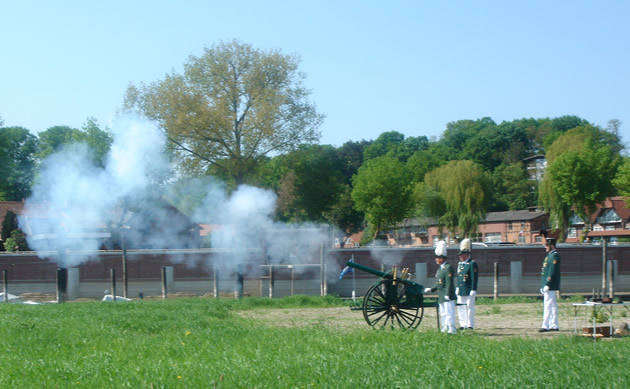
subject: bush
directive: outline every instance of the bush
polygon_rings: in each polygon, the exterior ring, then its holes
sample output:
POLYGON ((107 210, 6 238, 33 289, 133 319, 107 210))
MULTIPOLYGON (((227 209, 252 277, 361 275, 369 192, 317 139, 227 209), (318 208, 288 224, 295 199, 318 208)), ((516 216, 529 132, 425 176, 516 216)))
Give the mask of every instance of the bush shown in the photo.
POLYGON ((29 249, 26 239, 26 236, 22 230, 18 229, 13 230, 9 238, 4 241, 5 251, 28 251, 29 249))

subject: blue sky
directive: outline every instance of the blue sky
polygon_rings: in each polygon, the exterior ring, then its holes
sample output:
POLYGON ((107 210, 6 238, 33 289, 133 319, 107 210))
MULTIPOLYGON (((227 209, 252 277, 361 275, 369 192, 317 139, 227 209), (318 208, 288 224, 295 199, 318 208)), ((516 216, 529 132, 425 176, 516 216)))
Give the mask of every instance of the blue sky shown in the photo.
POLYGON ((7 126, 22 126, 36 133, 58 124, 80 128, 89 116, 106 125, 112 122, 129 83, 154 82, 173 70, 180 72, 189 55, 197 55, 217 42, 236 39, 264 50, 274 48, 300 56, 313 103, 327 116, 321 129, 322 143, 339 146, 348 140, 375 139, 384 131, 397 131, 409 136, 439 137, 450 121, 491 117, 498 123, 521 118, 576 115, 604 128, 611 119, 622 120, 621 132, 624 142, 630 141, 630 22, 630 2, 621 0, 523 1, 347 1, 276 1, 141 1, 0 1, 0 115, 7 126))

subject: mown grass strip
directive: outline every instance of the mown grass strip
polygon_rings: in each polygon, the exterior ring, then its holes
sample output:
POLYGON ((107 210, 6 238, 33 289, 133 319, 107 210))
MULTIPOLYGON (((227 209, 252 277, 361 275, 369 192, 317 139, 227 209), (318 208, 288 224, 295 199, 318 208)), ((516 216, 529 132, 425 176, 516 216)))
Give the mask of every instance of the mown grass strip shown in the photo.
POLYGON ((0 335, 4 354, 0 361, 0 387, 172 388, 177 387, 271 388, 462 387, 628 387, 630 337, 599 342, 572 336, 533 340, 518 338, 492 342, 477 334, 465 333, 449 336, 433 331, 377 331, 364 327, 348 332, 318 326, 287 328, 271 328, 252 319, 244 319, 232 313, 241 309, 334 306, 342 303, 334 298, 293 297, 279 300, 253 299, 232 300, 188 299, 118 303, 91 302, 43 305, 36 306, 0 304, 0 335))

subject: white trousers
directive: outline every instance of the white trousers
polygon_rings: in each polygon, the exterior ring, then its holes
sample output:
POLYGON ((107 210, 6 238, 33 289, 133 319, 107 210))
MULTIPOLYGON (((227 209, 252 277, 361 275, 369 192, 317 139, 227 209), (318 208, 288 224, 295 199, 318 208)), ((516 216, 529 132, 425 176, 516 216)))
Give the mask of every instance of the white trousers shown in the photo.
POLYGON ((460 327, 467 328, 474 328, 475 324, 475 302, 476 296, 457 296, 457 303, 466 305, 458 305, 458 315, 459 319, 460 327))
POLYGON ((455 302, 451 300, 452 301, 447 301, 438 304, 439 306, 441 332, 446 332, 452 334, 456 333, 455 320, 455 302))
POLYGON ((541 328, 546 329, 558 329, 559 327, 558 323, 557 300, 557 295, 555 290, 550 290, 543 294, 544 296, 544 308, 543 319, 542 323, 541 328))

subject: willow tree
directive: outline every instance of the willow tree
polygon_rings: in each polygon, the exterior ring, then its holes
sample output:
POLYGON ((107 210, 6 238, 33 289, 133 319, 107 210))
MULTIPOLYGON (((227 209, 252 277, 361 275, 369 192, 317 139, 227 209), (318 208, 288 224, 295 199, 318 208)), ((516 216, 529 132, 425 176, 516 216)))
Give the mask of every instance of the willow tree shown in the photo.
POLYGON ((615 194, 615 188, 612 182, 622 161, 618 151, 619 137, 611 137, 609 133, 592 126, 586 125, 569 130, 552 144, 547 154, 547 169, 540 187, 540 197, 544 206, 550 210, 551 225, 559 231, 560 238, 564 239, 568 225, 568 220, 573 211, 585 222, 588 231, 591 216, 596 210, 598 204, 603 202, 606 198, 615 194))
POLYGON ((183 169, 189 173, 202 175, 213 173, 231 179, 237 184, 243 183, 264 158, 271 153, 285 152, 302 143, 311 143, 319 140, 318 128, 324 118, 308 99, 310 92, 303 85, 304 74, 298 71, 299 60, 296 56, 283 54, 277 50, 263 51, 235 40, 206 48, 200 57, 190 56, 184 67, 183 74, 171 73, 162 80, 150 84, 130 85, 126 92, 124 106, 126 110, 135 111, 157 122, 165 131, 173 150, 181 159, 183 169))
POLYGON ((432 200, 427 202, 426 213, 430 216, 438 218, 441 225, 447 227, 450 232, 458 231, 461 236, 466 237, 476 231, 478 224, 484 220, 487 210, 491 203, 492 184, 491 179, 481 166, 469 160, 456 160, 425 174, 424 185, 425 191, 432 200))

